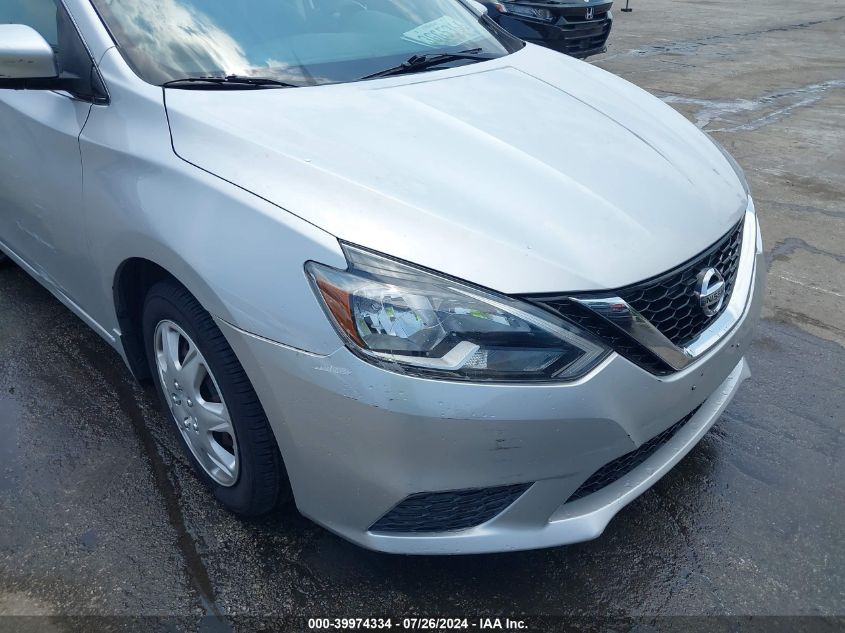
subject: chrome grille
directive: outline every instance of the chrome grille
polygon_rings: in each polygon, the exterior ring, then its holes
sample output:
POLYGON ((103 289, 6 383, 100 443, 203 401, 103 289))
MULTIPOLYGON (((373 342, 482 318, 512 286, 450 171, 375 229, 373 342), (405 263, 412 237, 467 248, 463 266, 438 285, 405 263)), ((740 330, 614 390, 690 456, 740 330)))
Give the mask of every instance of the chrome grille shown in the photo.
POLYGON ((619 290, 617 294, 636 310, 672 342, 680 347, 684 347, 700 335, 724 310, 729 302, 737 276, 741 251, 743 222, 741 220, 731 231, 705 252, 675 270, 653 279, 619 290), (700 272, 712 267, 719 271, 725 281, 726 296, 720 311, 710 316, 706 315, 699 305, 696 295, 696 280, 700 272))
POLYGON ((656 375, 669 375, 683 366, 675 364, 658 350, 635 336, 631 328, 626 326, 633 317, 626 312, 601 314, 592 304, 606 303, 611 309, 615 300, 623 307, 633 310, 661 336, 665 338, 666 344, 674 347, 679 357, 684 354, 683 348, 691 344, 711 326, 725 311, 730 303, 739 272, 745 222, 744 218, 707 250, 673 270, 645 281, 618 290, 557 296, 543 295, 524 298, 554 312, 588 330, 630 361, 656 375), (702 271, 712 267, 720 271, 725 283, 725 296, 720 310, 708 317, 702 309, 696 294, 697 278, 702 271))

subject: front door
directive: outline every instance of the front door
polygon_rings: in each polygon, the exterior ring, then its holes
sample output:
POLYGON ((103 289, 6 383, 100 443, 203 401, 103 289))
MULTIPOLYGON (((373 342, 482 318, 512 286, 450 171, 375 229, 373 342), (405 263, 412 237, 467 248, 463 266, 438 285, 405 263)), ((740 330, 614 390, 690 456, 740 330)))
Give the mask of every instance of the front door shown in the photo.
MULTIPOLYGON (((82 166, 78 139, 92 106, 91 99, 61 91, 0 89, 0 240, 10 252, 16 255, 58 290, 72 300, 84 283, 84 273, 89 261, 82 204, 82 166)), ((38 31, 56 51, 59 68, 68 73, 72 64, 77 64, 82 41, 58 0, 1 0, 0 5, 0 23, 25 24, 38 31)), ((87 62, 90 77, 90 57, 87 62)))

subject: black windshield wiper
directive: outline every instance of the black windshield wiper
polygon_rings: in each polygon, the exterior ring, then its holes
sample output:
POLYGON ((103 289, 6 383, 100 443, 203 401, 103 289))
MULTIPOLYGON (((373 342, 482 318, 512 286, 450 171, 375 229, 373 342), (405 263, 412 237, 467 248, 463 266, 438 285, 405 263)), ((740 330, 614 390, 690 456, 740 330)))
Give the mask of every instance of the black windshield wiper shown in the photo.
POLYGON ((213 76, 190 77, 172 80, 162 84, 163 87, 170 88, 197 89, 238 89, 249 88, 253 89, 272 88, 297 88, 301 85, 286 82, 270 78, 233 75, 223 77, 213 76))
POLYGON ((477 48, 459 52, 419 55, 415 55, 410 58, 400 65, 377 72, 360 78, 362 80, 412 73, 445 63, 458 60, 468 60, 483 61, 496 58, 495 55, 487 54, 483 54, 481 48, 477 48))

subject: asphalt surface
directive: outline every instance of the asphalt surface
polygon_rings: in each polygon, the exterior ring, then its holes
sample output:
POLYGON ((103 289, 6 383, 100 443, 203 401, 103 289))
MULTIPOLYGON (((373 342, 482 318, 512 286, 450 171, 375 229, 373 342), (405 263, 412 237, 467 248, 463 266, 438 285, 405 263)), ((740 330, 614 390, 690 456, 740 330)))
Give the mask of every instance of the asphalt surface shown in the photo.
MULTIPOLYGON (((544 551, 452 558, 387 556, 362 550, 326 532, 288 508, 262 520, 242 521, 221 510, 192 473, 151 391, 135 385, 116 353, 14 265, 0 268, 0 566, 0 615, 177 616, 181 623, 212 631, 254 627, 272 616, 469 615, 647 616, 684 615, 845 615, 845 573, 843 435, 845 416, 845 61, 845 2, 768 0, 727 1, 633 0, 634 13, 617 13, 611 50, 593 61, 666 99, 705 129, 714 132, 746 168, 757 201, 771 270, 765 317, 749 357, 753 376, 702 443, 654 488, 624 510, 596 541, 544 551)), ((65 631, 67 620, 0 620, 0 627, 65 631)))

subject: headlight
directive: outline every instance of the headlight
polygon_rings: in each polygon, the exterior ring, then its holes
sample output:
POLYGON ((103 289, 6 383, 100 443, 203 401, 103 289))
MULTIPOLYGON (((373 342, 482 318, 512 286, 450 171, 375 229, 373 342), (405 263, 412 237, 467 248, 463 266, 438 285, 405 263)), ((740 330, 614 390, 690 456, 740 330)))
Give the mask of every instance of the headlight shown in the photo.
POLYGON ((554 14, 548 9, 532 7, 508 2, 499 2, 495 5, 500 12, 523 16, 545 21, 551 21, 555 20, 554 14))
POLYGON ((489 381, 565 381, 578 379, 596 366, 610 352, 603 344, 575 326, 533 305, 500 295, 352 246, 343 245, 349 267, 344 272, 312 261, 305 265, 315 291, 332 323, 351 350, 367 360, 390 370, 421 376, 458 380, 489 381))

